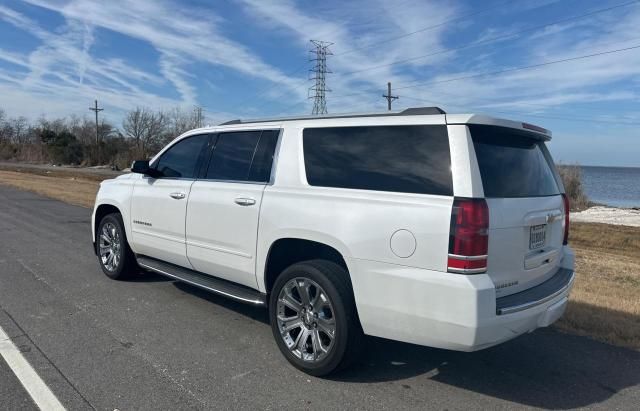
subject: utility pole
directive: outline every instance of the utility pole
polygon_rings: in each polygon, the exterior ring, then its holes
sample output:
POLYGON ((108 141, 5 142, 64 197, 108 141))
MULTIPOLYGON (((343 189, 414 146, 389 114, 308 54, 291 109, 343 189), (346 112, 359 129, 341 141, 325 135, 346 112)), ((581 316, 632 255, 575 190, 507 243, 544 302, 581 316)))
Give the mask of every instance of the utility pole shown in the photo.
POLYGON ((315 62, 314 66, 310 71, 315 75, 309 79, 315 81, 315 85, 309 88, 309 92, 313 91, 314 104, 312 112, 312 115, 321 115, 327 113, 326 100, 326 92, 332 91, 326 87, 326 74, 331 73, 327 68, 326 60, 328 55, 334 54, 327 48, 333 44, 333 43, 316 40, 310 40, 315 47, 313 50, 310 50, 311 53, 315 53, 315 57, 309 60, 315 62))
POLYGON ((95 106, 88 109, 95 112, 96 132, 96 151, 97 161, 99 164, 100 160, 100 156, 99 139, 99 131, 98 114, 99 112, 105 110, 102 108, 98 108, 98 103, 96 99, 95 102, 95 106))
POLYGON ((382 96, 387 99, 388 105, 388 110, 391 111, 391 107, 393 99, 394 100, 399 99, 399 97, 397 96, 393 96, 391 93, 391 82, 388 82, 387 85, 388 90, 386 96, 384 93, 382 96))

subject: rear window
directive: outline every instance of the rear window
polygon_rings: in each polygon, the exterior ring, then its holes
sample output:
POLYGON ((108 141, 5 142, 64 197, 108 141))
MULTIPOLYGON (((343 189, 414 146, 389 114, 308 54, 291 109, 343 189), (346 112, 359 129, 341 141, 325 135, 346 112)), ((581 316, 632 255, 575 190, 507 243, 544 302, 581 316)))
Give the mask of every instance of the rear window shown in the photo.
POLYGON ((307 180, 310 185, 317 186, 438 195, 452 195, 451 163, 447 131, 445 126, 373 126, 369 127, 350 127, 316 128, 305 129, 303 133, 305 165, 307 180))
POLYGON ((469 125, 483 184, 485 197, 494 198, 506 198, 548 196, 560 194, 552 169, 552 164, 545 154, 544 142, 530 137, 529 133, 502 127, 477 125, 469 125))

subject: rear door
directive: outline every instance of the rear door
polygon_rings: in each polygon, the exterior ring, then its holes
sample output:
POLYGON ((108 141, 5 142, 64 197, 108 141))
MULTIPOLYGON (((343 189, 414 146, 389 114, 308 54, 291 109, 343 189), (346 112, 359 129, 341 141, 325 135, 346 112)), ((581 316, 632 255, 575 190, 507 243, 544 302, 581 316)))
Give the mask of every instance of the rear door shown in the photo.
POLYGON ((489 212, 489 229, 488 274, 495 284, 497 296, 512 294, 540 284, 555 274, 561 262, 564 231, 564 209, 560 186, 553 169, 554 165, 542 139, 531 133, 511 128, 482 125, 469 125, 489 212))
POLYGON ((187 208, 186 229, 187 256, 195 270, 251 287, 257 287, 255 272, 257 237, 259 216, 264 188, 270 180, 273 159, 279 130, 223 132, 217 136, 208 169, 204 174, 204 178, 197 181, 192 186, 187 208))

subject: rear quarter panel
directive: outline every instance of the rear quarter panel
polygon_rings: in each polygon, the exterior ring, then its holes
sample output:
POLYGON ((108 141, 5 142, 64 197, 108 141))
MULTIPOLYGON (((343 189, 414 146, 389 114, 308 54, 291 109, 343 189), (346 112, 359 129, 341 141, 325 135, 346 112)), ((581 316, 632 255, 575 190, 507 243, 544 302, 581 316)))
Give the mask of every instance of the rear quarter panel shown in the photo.
POLYGON ((265 292, 264 269, 270 246, 279 238, 299 238, 323 243, 333 247, 342 254, 351 272, 357 268, 349 266, 349 259, 376 261, 404 266, 446 271, 446 266, 450 217, 453 198, 448 196, 409 194, 310 186, 306 182, 302 144, 302 127, 291 127, 284 130, 276 171, 275 184, 265 188, 261 210, 257 251, 257 263, 258 283, 260 290, 265 292), (405 257, 399 257, 391 250, 391 237, 399 230, 409 230, 415 239, 415 251, 405 257))

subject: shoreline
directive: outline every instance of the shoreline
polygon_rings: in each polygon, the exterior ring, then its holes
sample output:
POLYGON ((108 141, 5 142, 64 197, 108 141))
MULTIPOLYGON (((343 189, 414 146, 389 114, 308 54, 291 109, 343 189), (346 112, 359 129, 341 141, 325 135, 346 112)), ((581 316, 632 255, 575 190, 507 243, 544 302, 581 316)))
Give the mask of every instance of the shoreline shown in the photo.
POLYGON ((630 208, 622 208, 599 205, 597 205, 578 212, 570 212, 570 222, 581 222, 598 223, 636 227, 640 227, 640 209, 630 208))

